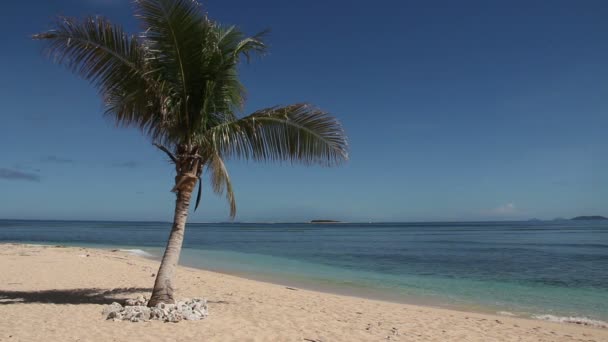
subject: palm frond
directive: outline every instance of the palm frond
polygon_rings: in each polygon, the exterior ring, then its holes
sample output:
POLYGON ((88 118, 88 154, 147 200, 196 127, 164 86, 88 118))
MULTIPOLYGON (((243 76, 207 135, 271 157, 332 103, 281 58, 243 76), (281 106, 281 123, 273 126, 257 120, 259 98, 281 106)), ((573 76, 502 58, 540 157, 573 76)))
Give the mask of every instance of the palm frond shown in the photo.
POLYGON ((200 204, 200 203, 202 196, 202 181, 199 176, 198 183, 198 187, 196 200, 195 204, 195 208, 194 210, 196 211, 200 204))
POLYGON ((46 50, 57 63, 65 65, 77 74, 90 81, 102 91, 112 89, 118 86, 126 80, 135 78, 144 83, 150 83, 152 79, 146 79, 144 65, 144 49, 136 38, 125 33, 120 26, 114 25, 102 17, 89 17, 82 21, 71 18, 60 18, 56 24, 55 29, 34 35, 33 39, 49 41, 46 50))
POLYGON ((266 53, 267 49, 267 46, 264 41, 264 37, 270 32, 267 30, 263 31, 253 36, 248 37, 241 31, 234 26, 223 28, 221 28, 221 35, 218 43, 220 46, 221 50, 228 54, 231 54, 233 59, 238 63, 241 55, 245 56, 248 62, 254 54, 262 55, 266 53))
POLYGON ((213 191, 220 196, 225 192, 227 201, 228 201, 230 208, 230 214, 231 218, 234 218, 236 214, 236 201, 231 182, 227 169, 221 157, 217 153, 213 153, 208 164, 208 170, 210 173, 210 178, 213 191))
POLYGON ((217 151, 222 158, 234 157, 264 161, 277 161, 284 160, 308 164, 319 164, 329 166, 338 164, 348 159, 348 146, 342 126, 337 120, 324 112, 306 104, 295 104, 282 107, 274 107, 261 110, 239 120, 217 126, 211 129, 202 137, 202 144, 209 144, 217 151))
POLYGON ((169 158, 173 164, 177 164, 178 161, 177 158, 174 154, 174 153, 170 151, 167 147, 157 143, 153 143, 153 145, 157 147, 157 148, 165 153, 169 158))
POLYGON ((209 46, 215 46, 215 50, 207 47, 203 56, 205 75, 204 79, 206 86, 203 93, 204 115, 199 123, 202 129, 207 129, 226 122, 237 120, 235 113, 242 110, 245 99, 245 89, 238 78, 238 67, 241 56, 245 56, 248 61, 254 53, 261 54, 265 52, 266 46, 263 41, 264 32, 249 38, 235 26, 225 27, 214 23, 208 39, 209 46))
POLYGON ((175 111, 171 114, 177 116, 176 120, 183 135, 182 139, 187 141, 192 131, 191 123, 193 119, 190 115, 200 111, 200 96, 201 90, 205 85, 200 76, 204 71, 202 67, 202 57, 206 43, 207 31, 212 27, 212 23, 203 15, 199 3, 193 0, 136 0, 136 17, 140 20, 145 31, 143 35, 148 47, 154 54, 148 59, 152 65, 157 67, 161 70, 163 77, 177 93, 174 99, 176 103, 175 111))
POLYGON ((163 82, 156 77, 154 70, 150 70, 146 62, 147 49, 136 37, 127 35, 120 26, 114 25, 102 17, 90 17, 81 21, 71 18, 60 18, 53 29, 33 36, 34 39, 47 41, 46 52, 56 62, 66 66, 74 72, 95 85, 104 100, 105 112, 119 124, 139 127, 154 137, 164 136, 163 127, 158 123, 162 120, 159 101, 164 88, 163 82))

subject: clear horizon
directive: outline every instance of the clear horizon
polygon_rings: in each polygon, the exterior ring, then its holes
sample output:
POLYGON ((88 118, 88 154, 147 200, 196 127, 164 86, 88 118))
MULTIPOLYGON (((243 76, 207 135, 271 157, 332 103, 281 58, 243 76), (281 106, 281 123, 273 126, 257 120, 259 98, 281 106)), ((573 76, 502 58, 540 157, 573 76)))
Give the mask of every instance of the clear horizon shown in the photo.
MULTIPOLYGON (((542 222, 565 221, 574 221, 573 219, 577 217, 588 216, 602 216, 602 221, 606 218, 601 215, 580 215, 578 216, 566 218, 562 217, 558 217, 550 219, 533 218, 518 220, 511 220, 507 219, 499 220, 479 220, 439 221, 374 221, 370 222, 358 221, 344 221, 336 220, 335 223, 346 224, 393 224, 442 223, 469 223, 518 222, 522 222, 538 221, 542 222)), ((13 218, 0 218, 0 221, 23 221, 46 222, 109 222, 118 223, 123 222, 146 223, 165 223, 172 224, 171 220, 164 221, 144 220, 123 220, 85 219, 81 220, 73 219, 35 219, 13 218)), ((305 221, 227 221, 188 221, 187 224, 309 224, 313 220, 333 220, 331 219, 313 219, 305 221)))
MULTIPOLYGON (((305 222, 316 218, 355 222, 491 221, 566 218, 584 215, 608 215, 608 139, 605 131, 608 126, 608 3, 601 1, 510 2, 504 4, 476 1, 419 3, 411 1, 387 1, 380 6, 361 1, 328 4, 269 1, 237 2, 208 1, 203 4, 210 17, 224 24, 235 24, 251 35, 270 27, 270 54, 241 66, 241 75, 249 93, 245 114, 267 106, 307 101, 335 115, 345 127, 350 143, 351 161, 335 169, 230 161, 228 166, 235 189, 238 209, 237 221, 305 222)), ((113 0, 54 1, 12 2, 4 4, 0 36, 7 45, 0 62, 3 108, 0 129, 0 217, 48 220, 172 221, 175 197, 171 192, 174 169, 138 130, 117 128, 102 116, 101 102, 94 88, 43 57, 41 44, 28 37, 49 28, 57 15, 80 17, 101 14, 133 33, 139 32, 128 1, 113 0)), ((229 221, 229 212, 224 200, 213 195, 205 178, 201 207, 190 215, 190 222, 229 221)))

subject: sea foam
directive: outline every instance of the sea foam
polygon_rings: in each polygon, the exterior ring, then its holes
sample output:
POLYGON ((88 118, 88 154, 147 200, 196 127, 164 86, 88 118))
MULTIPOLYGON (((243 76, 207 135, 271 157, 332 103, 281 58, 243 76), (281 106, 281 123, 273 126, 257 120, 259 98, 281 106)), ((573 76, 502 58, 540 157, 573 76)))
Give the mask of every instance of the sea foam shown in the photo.
POLYGON ((129 253, 137 256, 146 257, 153 257, 154 255, 143 250, 139 249, 120 249, 120 251, 129 253))
POLYGON ((608 322, 597 320, 591 319, 586 317, 564 316, 558 316, 547 314, 537 315, 532 316, 533 318, 543 320, 554 322, 563 323, 570 323, 588 326, 591 326, 604 328, 608 328, 608 322))

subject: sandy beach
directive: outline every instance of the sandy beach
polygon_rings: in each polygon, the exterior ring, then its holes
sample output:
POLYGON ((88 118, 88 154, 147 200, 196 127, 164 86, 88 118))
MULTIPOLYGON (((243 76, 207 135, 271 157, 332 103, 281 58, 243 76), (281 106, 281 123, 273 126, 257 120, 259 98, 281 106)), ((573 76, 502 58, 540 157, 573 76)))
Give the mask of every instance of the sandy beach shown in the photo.
POLYGON ((385 302, 298 289, 202 270, 180 267, 176 278, 178 298, 202 297, 208 299, 210 315, 202 321, 173 323, 150 322, 138 323, 106 321, 101 313, 104 305, 142 294, 149 296, 158 262, 119 251, 71 247, 1 244, 0 252, 0 341, 270 341, 538 341, 608 341, 608 330, 571 324, 564 324, 385 302))

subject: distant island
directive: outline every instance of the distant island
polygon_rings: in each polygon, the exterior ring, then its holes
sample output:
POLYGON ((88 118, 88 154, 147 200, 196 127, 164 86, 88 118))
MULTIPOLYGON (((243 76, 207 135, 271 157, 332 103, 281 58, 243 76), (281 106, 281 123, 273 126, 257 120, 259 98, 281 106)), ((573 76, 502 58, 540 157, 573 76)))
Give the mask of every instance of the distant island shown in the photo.
POLYGON ((608 220, 608 218, 602 216, 596 215, 592 216, 578 216, 571 219, 572 220, 608 220))
POLYGON ((340 221, 332 220, 311 220, 310 223, 318 223, 316 224, 320 223, 324 224, 333 223, 341 223, 340 221))

